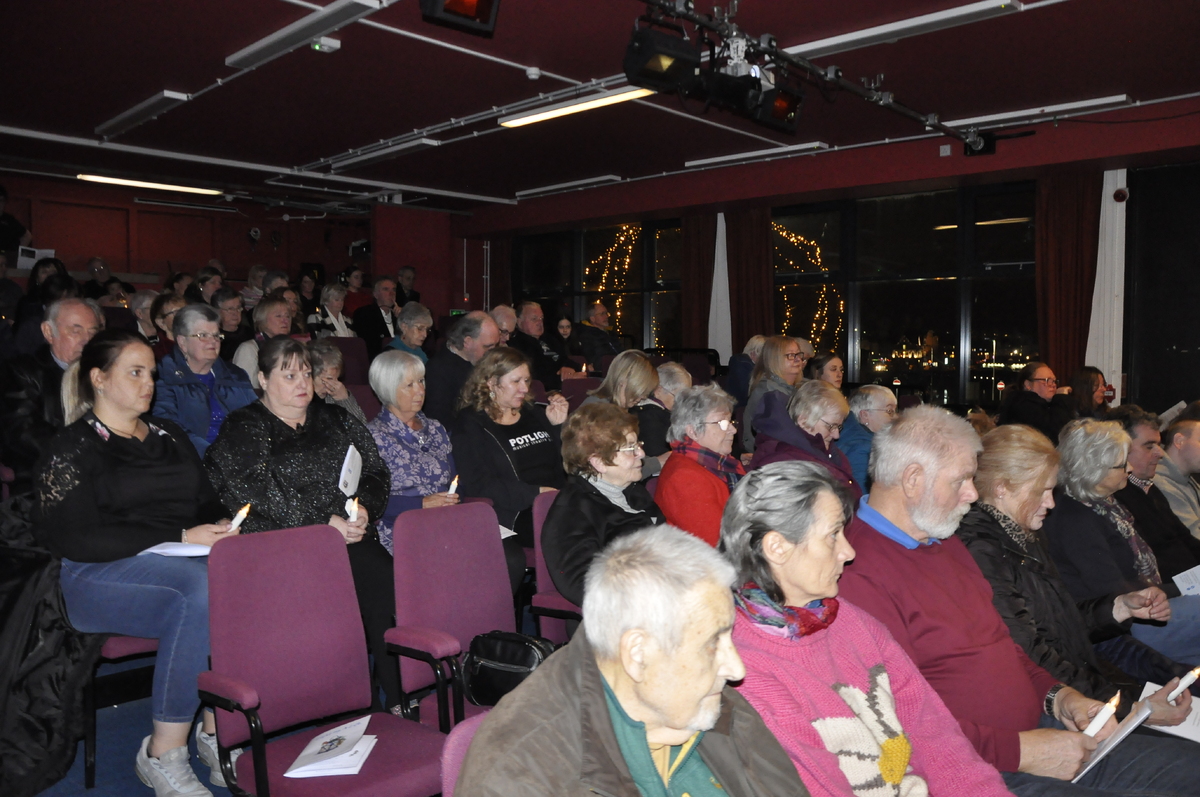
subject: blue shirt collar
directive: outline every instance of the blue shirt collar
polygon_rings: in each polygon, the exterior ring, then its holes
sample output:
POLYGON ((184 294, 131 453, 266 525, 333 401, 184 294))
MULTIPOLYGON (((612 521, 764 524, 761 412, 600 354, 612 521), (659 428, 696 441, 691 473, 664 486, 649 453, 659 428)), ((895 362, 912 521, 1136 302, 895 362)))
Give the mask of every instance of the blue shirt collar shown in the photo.
MULTIPOLYGON (((923 545, 905 532, 868 504, 869 494, 864 494, 860 500, 857 515, 859 519, 884 536, 910 550, 914 550, 923 545)), ((925 545, 940 541, 930 538, 925 545)))

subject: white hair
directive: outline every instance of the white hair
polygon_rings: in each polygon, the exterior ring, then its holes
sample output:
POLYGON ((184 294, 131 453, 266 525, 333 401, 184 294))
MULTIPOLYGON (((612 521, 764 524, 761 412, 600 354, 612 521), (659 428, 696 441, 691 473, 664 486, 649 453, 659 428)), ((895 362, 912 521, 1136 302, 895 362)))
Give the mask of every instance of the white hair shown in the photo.
POLYGON ((766 340, 765 336, 759 334, 751 337, 744 346, 743 353, 756 360, 761 353, 766 340))
POLYGON ((1058 449, 1061 459, 1060 482, 1069 495, 1078 500, 1095 500, 1099 498, 1095 488, 1113 467, 1114 460, 1127 458, 1131 439, 1119 422, 1087 418, 1072 421, 1064 426, 1059 435, 1058 449))
POLYGON ((680 363, 672 362, 667 362, 658 366, 657 370, 660 386, 669 393, 676 395, 682 390, 692 386, 691 374, 680 363))
POLYGON ((735 403, 734 398, 715 384, 710 384, 687 388, 677 393, 671 415, 671 423, 666 436, 669 442, 681 442, 689 435, 688 428, 699 434, 709 414, 713 412, 727 411, 732 413, 735 403))
POLYGON ((609 661, 618 659, 622 636, 629 630, 640 629, 653 638, 669 653, 677 648, 691 616, 684 610, 687 595, 701 583, 710 582, 722 588, 733 588, 737 574, 735 568, 712 547, 693 535, 664 524, 619 537, 596 557, 587 572, 582 612, 586 637, 598 656, 609 661))
POLYGON ((808 428, 814 427, 823 416, 832 412, 838 413, 843 421, 849 410, 846 400, 839 390, 831 384, 822 380, 810 380, 803 383, 792 394, 787 405, 787 413, 795 424, 808 428))
POLYGON ((861 386, 852 393, 849 398, 849 407, 852 414, 857 415, 860 411, 874 409, 882 409, 889 403, 895 403, 897 400, 893 392, 889 388, 879 385, 869 384, 861 386))
POLYGON ((59 299, 53 302, 46 308, 44 320, 51 328, 56 336, 58 332, 57 322, 63 311, 69 306, 84 306, 92 312, 98 325, 102 330, 105 326, 105 317, 102 309, 95 300, 71 297, 59 299))
POLYGON ((930 479, 938 473, 942 465, 961 452, 976 455, 982 450, 982 443, 978 435, 967 421, 942 408, 929 405, 918 405, 899 414, 895 422, 875 434, 869 461, 869 473, 874 484, 881 486, 899 486, 904 469, 913 464, 919 464, 930 479))
POLYGON ((385 408, 396 404, 396 393, 399 386, 405 383, 414 373, 418 379, 425 375, 425 367, 419 358, 412 354, 394 349, 388 349, 376 357, 371 363, 368 376, 370 386, 385 408))

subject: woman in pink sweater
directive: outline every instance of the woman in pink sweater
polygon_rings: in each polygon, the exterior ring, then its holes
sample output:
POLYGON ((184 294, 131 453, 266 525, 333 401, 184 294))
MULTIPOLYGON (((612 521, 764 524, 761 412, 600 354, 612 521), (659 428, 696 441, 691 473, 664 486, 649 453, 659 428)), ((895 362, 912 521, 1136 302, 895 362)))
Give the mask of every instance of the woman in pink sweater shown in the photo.
POLYGON ((823 466, 810 462, 779 462, 752 472, 739 483, 728 502, 722 526, 722 542, 744 585, 736 594, 737 614, 733 638, 747 670, 741 690, 787 750, 813 797, 908 797, 970 794, 974 797, 1009 794, 998 772, 980 758, 943 703, 883 625, 851 604, 836 600, 842 567, 855 553, 841 533, 853 514, 849 492, 823 466))

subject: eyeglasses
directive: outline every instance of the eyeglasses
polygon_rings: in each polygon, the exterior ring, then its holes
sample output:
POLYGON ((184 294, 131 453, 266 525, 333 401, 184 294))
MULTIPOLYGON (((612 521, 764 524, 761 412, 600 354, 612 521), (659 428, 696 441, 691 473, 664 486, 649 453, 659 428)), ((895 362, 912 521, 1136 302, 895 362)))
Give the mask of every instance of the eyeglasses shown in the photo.
POLYGON ((644 447, 644 443, 641 441, 636 442, 636 443, 617 448, 617 453, 624 453, 633 454, 640 450, 644 447))
POLYGON ((836 431, 840 433, 843 430, 844 424, 840 423, 834 424, 824 419, 819 419, 821 423, 826 424, 830 431, 836 431))
POLYGON ((891 417, 895 416, 897 412, 897 409, 893 407, 889 407, 885 408, 873 408, 866 410, 869 412, 881 412, 891 417))
POLYGON ((216 340, 217 341, 223 341, 226 336, 222 333, 214 333, 202 332, 193 334, 180 336, 187 338, 187 337, 194 338, 200 341, 205 342, 216 340))
POLYGON ((1046 382, 1049 386, 1050 384, 1057 385, 1059 380, 1053 377, 1048 378, 1037 378, 1028 380, 1034 382, 1046 382))
POLYGON ((728 419, 723 419, 716 421, 705 421, 704 425, 715 424, 720 428, 722 432, 727 432, 731 429, 737 429, 737 423, 728 419))
POLYGON ((794 353, 787 353, 784 355, 788 360, 793 361, 806 361, 810 359, 809 355, 802 352, 796 352, 794 353))
POLYGON ((1127 469, 1128 463, 1128 459, 1124 462, 1110 467, 1110 469, 1115 470, 1121 470, 1123 471, 1127 469))

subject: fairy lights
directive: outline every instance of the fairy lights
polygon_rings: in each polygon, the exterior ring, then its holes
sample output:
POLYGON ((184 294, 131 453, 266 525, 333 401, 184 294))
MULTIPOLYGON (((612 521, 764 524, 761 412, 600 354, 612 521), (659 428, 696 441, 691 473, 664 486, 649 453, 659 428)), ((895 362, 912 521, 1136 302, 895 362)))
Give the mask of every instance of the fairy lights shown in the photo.
MULTIPOLYGON (((811 321, 808 339, 816 350, 839 350, 843 328, 845 303, 837 286, 826 282, 819 285, 817 296, 817 309, 811 321), (831 323, 835 327, 830 334, 831 323)), ((777 235, 775 246, 775 263, 777 269, 798 270, 808 272, 814 270, 828 273, 829 269, 822 262, 820 246, 815 242, 791 230, 776 222, 772 222, 772 228, 777 235)), ((777 286, 784 305, 783 331, 789 334, 793 321, 795 305, 789 291, 802 286, 777 286)))
POLYGON ((599 293, 616 292, 612 300, 612 325, 615 333, 624 334, 623 324, 624 318, 624 291, 630 287, 628 283, 637 244, 640 239, 641 231, 640 225, 623 224, 615 228, 615 241, 599 255, 584 266, 584 286, 590 286, 597 279, 599 293))

